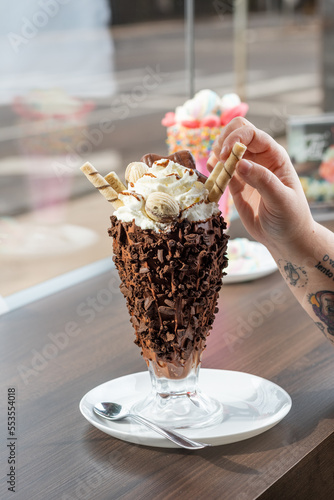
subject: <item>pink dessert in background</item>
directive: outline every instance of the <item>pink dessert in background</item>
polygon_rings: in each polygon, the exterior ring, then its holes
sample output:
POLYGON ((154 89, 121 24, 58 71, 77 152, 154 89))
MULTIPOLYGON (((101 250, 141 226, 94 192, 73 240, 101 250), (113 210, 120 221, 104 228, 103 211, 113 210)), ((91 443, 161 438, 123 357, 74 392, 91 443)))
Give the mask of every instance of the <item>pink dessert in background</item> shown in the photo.
MULTIPOLYGON (((190 150, 196 161, 196 168, 202 173, 207 176, 209 175, 206 165, 211 152, 214 141, 221 132, 223 128, 236 116, 245 116, 248 110, 248 105, 240 101, 240 99, 235 93, 226 94, 221 97, 213 91, 208 89, 205 89, 198 92, 193 99, 187 100, 182 106, 178 106, 174 112, 167 112, 161 123, 167 127, 167 135, 168 155, 173 154, 181 150, 190 150)), ((219 207, 223 215, 226 222, 229 223, 229 193, 227 188, 219 203, 219 207)))

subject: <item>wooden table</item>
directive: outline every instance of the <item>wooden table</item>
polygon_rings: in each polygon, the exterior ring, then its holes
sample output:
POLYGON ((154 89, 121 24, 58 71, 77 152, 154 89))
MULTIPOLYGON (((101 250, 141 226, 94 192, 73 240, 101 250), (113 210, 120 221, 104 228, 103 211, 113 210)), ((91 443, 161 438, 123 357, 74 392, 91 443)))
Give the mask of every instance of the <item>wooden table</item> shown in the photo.
POLYGON ((87 281, 7 314, 1 317, 1 445, 1 499, 31 500, 116 499, 128 500, 205 499, 313 499, 332 498, 334 487, 334 351, 293 297, 278 272, 253 282, 223 286, 219 301, 219 310, 203 361, 203 367, 243 371, 264 377, 278 384, 291 395, 293 402, 292 410, 283 421, 267 432, 242 442, 191 452, 179 449, 152 448, 130 444, 106 435, 89 424, 81 415, 78 407, 80 399, 87 391, 108 380, 145 369, 139 350, 133 343, 134 336, 123 297, 118 290, 118 279, 114 271, 87 281), (15 440, 8 439, 7 422, 7 388, 17 398, 15 440), (8 461, 12 446, 15 458, 15 494, 7 491, 6 476, 11 470, 8 461), (248 328, 239 327, 247 322, 248 328))

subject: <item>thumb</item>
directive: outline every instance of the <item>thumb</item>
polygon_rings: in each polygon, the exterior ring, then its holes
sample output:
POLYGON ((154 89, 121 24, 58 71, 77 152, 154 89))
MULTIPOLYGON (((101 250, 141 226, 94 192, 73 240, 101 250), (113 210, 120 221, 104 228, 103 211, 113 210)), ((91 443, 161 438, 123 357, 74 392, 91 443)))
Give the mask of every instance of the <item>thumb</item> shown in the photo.
POLYGON ((237 163, 237 172, 242 180, 258 191, 264 201, 272 203, 282 203, 282 197, 286 188, 279 178, 267 168, 259 164, 243 159, 237 163))

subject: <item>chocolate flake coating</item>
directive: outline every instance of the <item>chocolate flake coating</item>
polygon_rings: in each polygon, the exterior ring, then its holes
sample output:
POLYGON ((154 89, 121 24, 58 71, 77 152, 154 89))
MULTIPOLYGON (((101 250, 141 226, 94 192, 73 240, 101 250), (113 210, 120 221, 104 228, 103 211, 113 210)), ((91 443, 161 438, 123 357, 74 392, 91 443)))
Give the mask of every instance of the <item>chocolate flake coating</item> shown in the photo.
POLYGON ((223 233, 227 225, 219 214, 203 222, 176 221, 167 232, 156 232, 152 230, 143 230, 133 222, 123 222, 112 216, 109 234, 113 239, 113 258, 122 283, 119 287, 126 299, 136 336, 135 343, 142 348, 145 358, 148 352, 153 352, 157 362, 170 363, 181 369, 193 351, 203 349, 206 338, 212 326, 217 308, 217 301, 222 282, 223 270, 227 265, 226 251, 228 236, 223 233))

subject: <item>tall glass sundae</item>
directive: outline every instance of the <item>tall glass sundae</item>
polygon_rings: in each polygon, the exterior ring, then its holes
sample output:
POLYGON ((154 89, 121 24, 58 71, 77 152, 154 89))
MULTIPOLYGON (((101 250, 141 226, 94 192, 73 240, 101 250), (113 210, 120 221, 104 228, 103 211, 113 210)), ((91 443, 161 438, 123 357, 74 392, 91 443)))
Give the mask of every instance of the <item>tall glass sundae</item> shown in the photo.
MULTIPOLYGON (((222 284, 223 269, 227 266, 226 250, 228 237, 224 232, 226 226, 218 207, 222 177, 228 178, 232 174, 223 169, 220 175, 208 182, 196 171, 191 154, 185 152, 173 156, 152 161, 152 155, 147 155, 139 162, 132 162, 126 170, 127 189, 116 192, 118 206, 111 219, 109 234, 113 239, 114 261, 121 280, 120 289, 125 297, 136 336, 135 342, 141 349, 151 375, 152 393, 144 400, 136 404, 134 410, 162 424, 177 427, 209 425, 222 419, 221 404, 202 394, 197 388, 197 380, 202 354, 217 311, 218 294, 222 284)), ((92 178, 100 174, 86 171, 86 175, 92 178)), ((102 187, 102 180, 99 189, 108 191, 111 185, 102 187)), ((240 158, 242 154, 237 148, 235 152, 240 158)))

